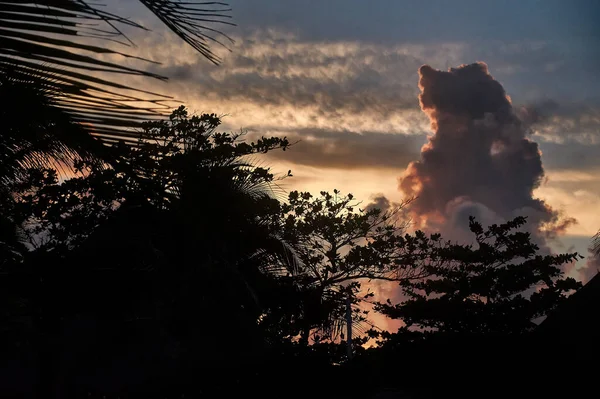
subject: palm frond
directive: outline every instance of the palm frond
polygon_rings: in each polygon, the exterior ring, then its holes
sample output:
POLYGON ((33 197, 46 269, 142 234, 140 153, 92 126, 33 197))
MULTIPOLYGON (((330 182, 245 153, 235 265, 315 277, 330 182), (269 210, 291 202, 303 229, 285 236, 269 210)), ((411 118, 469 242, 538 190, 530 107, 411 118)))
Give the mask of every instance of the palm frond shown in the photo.
MULTIPOLYGON (((118 27, 123 26, 144 29, 140 24, 101 9, 103 5, 82 0, 0 0, 0 74, 14 72, 46 78, 47 85, 45 89, 53 92, 57 106, 63 109, 92 133, 110 142, 116 139, 133 137, 132 129, 139 128, 143 120, 162 118, 172 106, 171 97, 116 82, 105 74, 150 78, 163 81, 168 78, 149 71, 130 66, 120 60, 136 60, 151 63, 156 62, 118 51, 103 45, 93 45, 90 39, 129 46, 133 44, 118 27)), ((228 9, 223 8, 220 3, 187 3, 176 1, 140 1, 147 7, 172 30, 213 63, 218 63, 218 58, 211 52, 209 43, 219 32, 209 26, 213 23, 221 24, 226 23, 228 9)))
POLYGON ((255 261, 261 271, 265 274, 275 278, 291 276, 296 276, 301 268, 301 261, 294 248, 282 239, 274 235, 258 235, 253 239, 256 241, 257 239, 261 242, 254 242, 257 250, 247 258, 255 261))
POLYGON ((235 25, 230 22, 231 16, 227 14, 231 10, 226 3, 216 2, 189 2, 166 0, 139 0, 143 4, 159 18, 171 30, 201 54, 216 65, 220 63, 220 58, 210 49, 210 42, 216 43, 226 48, 228 47, 221 39, 226 39, 231 45, 234 41, 226 34, 209 26, 211 24, 235 25))
POLYGON ((18 70, 0 74, 0 98, 10 98, 0 110, 0 115, 3 121, 3 130, 0 139, 0 179, 4 184, 18 180, 20 175, 30 168, 52 167, 58 171, 63 171, 77 159, 93 160, 93 154, 100 154, 106 147, 85 132, 82 126, 73 122, 72 118, 63 110, 55 104, 53 97, 54 92, 46 88, 53 83, 51 79, 33 74, 24 74, 18 70))
POLYGON ((600 256, 600 230, 593 236, 592 241, 592 245, 591 250, 596 256, 600 256))

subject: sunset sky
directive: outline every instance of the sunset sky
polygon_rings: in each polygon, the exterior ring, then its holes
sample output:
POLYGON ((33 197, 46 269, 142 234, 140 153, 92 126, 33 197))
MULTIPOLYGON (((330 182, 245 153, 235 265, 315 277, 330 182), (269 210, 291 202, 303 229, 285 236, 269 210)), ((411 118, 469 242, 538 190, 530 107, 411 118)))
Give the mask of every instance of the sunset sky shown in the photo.
POLYGON ((422 160, 421 149, 433 132, 429 117, 419 106, 419 67, 429 65, 433 74, 425 89, 437 94, 428 113, 445 113, 438 129, 452 139, 436 143, 437 161, 422 161, 418 179, 443 182, 413 193, 437 203, 415 209, 416 221, 436 214, 436 225, 452 235, 449 226, 457 221, 466 226, 469 211, 489 221, 525 212, 536 223, 549 222, 558 235, 548 233, 540 240, 555 251, 575 250, 586 255, 591 236, 600 228, 600 58, 600 3, 594 0, 515 0, 493 1, 471 0, 382 0, 374 1, 342 0, 231 0, 233 21, 239 26, 223 29, 236 40, 229 52, 217 49, 224 62, 215 67, 172 34, 136 1, 109 1, 107 8, 152 28, 152 32, 128 31, 128 35, 138 46, 136 53, 163 63, 151 69, 170 78, 168 83, 144 79, 145 88, 175 96, 193 111, 224 114, 224 130, 246 130, 250 138, 257 135, 284 135, 299 143, 286 152, 276 153, 260 161, 281 173, 291 169, 294 176, 283 183, 284 188, 314 191, 340 189, 367 201, 380 195, 395 203, 408 194, 405 182, 410 162, 422 160), (489 121, 471 111, 493 96, 511 111, 508 119, 489 121), (481 134, 511 135, 504 144, 470 145, 481 134), (479 61, 486 63, 490 77, 481 69, 437 75, 441 71, 479 61), (531 162, 529 140, 538 144, 544 173, 537 169, 537 154, 531 162), (469 88, 470 79, 484 79, 491 86, 483 94, 477 85, 469 88), (453 132, 466 131, 471 140, 462 143, 453 132), (527 195, 527 185, 541 179, 541 186, 527 195), (498 162, 496 152, 507 153, 511 154, 498 162), (503 104, 504 89, 512 103, 503 104))

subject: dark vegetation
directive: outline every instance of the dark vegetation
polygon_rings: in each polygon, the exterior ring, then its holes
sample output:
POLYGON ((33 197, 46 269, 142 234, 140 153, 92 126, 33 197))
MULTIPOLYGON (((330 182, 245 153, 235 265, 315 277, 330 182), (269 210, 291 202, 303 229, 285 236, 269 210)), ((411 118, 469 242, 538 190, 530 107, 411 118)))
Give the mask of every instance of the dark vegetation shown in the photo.
MULTIPOLYGON (((157 398, 250 396, 371 397, 381 394, 415 397, 477 397, 556 393, 563 385, 545 381, 568 363, 590 357, 561 348, 560 337, 547 330, 540 333, 537 323, 581 287, 562 273, 561 266, 577 260, 578 254, 542 255, 528 233, 518 230, 527 220, 520 218, 484 228, 475 219, 466 220, 473 234, 472 245, 446 241, 439 234, 411 233, 402 211, 409 202, 388 210, 376 209, 337 191, 284 193, 277 183, 284 177, 254 163, 264 153, 289 149, 286 138, 268 137, 249 143, 244 136, 220 132, 217 115, 190 116, 182 106, 167 117, 140 123, 123 113, 118 122, 97 117, 105 111, 91 103, 68 107, 69 97, 80 95, 56 86, 68 73, 52 81, 47 64, 30 65, 24 59, 4 57, 18 51, 18 34, 12 50, 5 50, 0 78, 3 124, 0 141, 0 396, 48 398, 157 398), (384 331, 370 322, 373 311, 404 322, 399 331, 384 331), (374 295, 373 282, 393 283, 398 293, 394 301, 374 295), (118 125, 116 130, 94 130, 94 126, 118 125)), ((60 12, 92 12, 83 1, 49 2, 50 8, 19 10, 29 27, 60 12)), ((179 20, 155 2, 143 2, 172 29, 214 62, 214 55, 178 29, 179 20)), ((122 22, 112 15, 91 13, 102 20, 122 22)), ((74 56, 60 53, 62 62, 74 56)))
MULTIPOLYGON (((408 234, 399 208, 387 212, 363 206, 349 194, 292 192, 284 199, 271 170, 252 165, 251 156, 289 148, 286 138, 264 138, 252 143, 240 136, 217 132, 220 121, 215 115, 189 116, 182 106, 165 121, 146 122, 136 145, 118 143, 109 148, 110 160, 74 158, 71 167, 53 168, 59 160, 47 155, 45 166, 29 159, 29 145, 19 144, 21 136, 3 141, 2 154, 17 161, 3 163, 2 220, 2 343, 7 376, 43 396, 51 392, 59 397, 84 396, 89 392, 108 394, 173 395, 258 389, 266 395, 270 394, 261 381, 270 380, 273 386, 297 383, 297 378, 311 378, 311 384, 323 383, 323 394, 344 392, 350 374, 358 373, 366 379, 384 375, 383 370, 417 360, 431 362, 432 348, 441 354, 460 343, 462 356, 472 353, 470 347, 479 344, 489 354, 500 342, 530 339, 537 326, 532 321, 547 314, 580 286, 572 279, 562 277, 560 265, 577 260, 577 254, 541 255, 528 234, 517 229, 525 223, 524 217, 485 229, 472 218, 473 246, 444 241, 439 235, 408 234), (375 302, 368 283, 379 280, 397 284, 404 299, 399 303, 375 302), (400 330, 389 332, 370 326, 368 310, 372 303, 376 311, 406 323, 400 330), (353 360, 348 358, 346 327, 348 309, 353 323, 353 360), (378 342, 371 350, 363 347, 369 337, 378 342), (340 387, 328 380, 340 380, 340 387)), ((380 385, 380 381, 353 390, 366 394, 380 385)), ((417 387, 403 383, 396 387, 410 392, 417 387)))

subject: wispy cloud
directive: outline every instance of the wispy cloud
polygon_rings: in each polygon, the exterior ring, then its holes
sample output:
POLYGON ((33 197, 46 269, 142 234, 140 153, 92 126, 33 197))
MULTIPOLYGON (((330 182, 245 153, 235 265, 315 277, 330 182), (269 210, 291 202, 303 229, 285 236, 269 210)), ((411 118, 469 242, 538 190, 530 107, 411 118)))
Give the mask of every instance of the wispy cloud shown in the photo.
POLYGON ((421 147, 426 141, 426 135, 415 135, 393 134, 377 132, 360 133, 345 131, 333 131, 313 129, 285 129, 271 130, 259 130, 260 135, 267 135, 286 136, 294 144, 287 152, 274 152, 269 154, 270 158, 290 162, 294 164, 325 168, 368 169, 383 169, 387 168, 400 170, 418 155, 421 147))
POLYGON ((583 103, 569 104, 562 104, 556 101, 550 100, 546 100, 535 104, 524 106, 520 111, 520 115, 521 119, 530 124, 534 133, 542 140, 549 143, 564 144, 574 143, 590 146, 600 146, 600 102, 591 100, 583 103))
MULTIPOLYGON (((218 112, 227 112, 229 116, 227 123, 241 127, 268 126, 324 129, 357 132, 373 131, 408 134, 422 132, 426 125, 426 120, 418 110, 417 68, 426 60, 437 57, 441 63, 456 59, 463 49, 461 44, 443 44, 434 46, 414 45, 389 47, 357 42, 312 43, 300 42, 291 35, 270 31, 262 31, 241 40, 220 68, 214 68, 197 58, 188 59, 184 54, 176 55, 175 59, 162 66, 155 67, 154 72, 172 77, 168 88, 194 107, 203 108, 209 105, 218 112)), ((153 47, 156 54, 167 50, 169 43, 153 47)))

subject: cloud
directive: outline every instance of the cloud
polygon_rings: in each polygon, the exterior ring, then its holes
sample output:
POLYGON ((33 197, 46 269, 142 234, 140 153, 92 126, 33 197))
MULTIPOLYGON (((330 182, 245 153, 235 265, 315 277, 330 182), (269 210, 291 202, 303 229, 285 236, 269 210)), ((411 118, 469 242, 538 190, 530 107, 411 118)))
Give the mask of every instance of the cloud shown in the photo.
POLYGON ((600 146, 600 104, 596 101, 588 101, 587 103, 561 104, 553 100, 545 100, 538 103, 523 107, 519 111, 520 118, 531 126, 534 134, 542 140, 546 142, 560 144, 569 144, 573 143, 596 147, 600 146))
POLYGON ((557 209, 559 209, 578 220, 578 224, 569 226, 567 234, 588 237, 593 235, 600 227, 600 215, 597 211, 600 207, 600 176, 594 176, 589 173, 556 173, 553 171, 549 171, 548 181, 539 189, 535 191, 536 196, 551 204, 557 209))
POLYGON ((530 127, 533 137, 540 142, 540 148, 544 156, 545 166, 549 169, 579 171, 600 171, 600 157, 596 154, 600 153, 600 103, 596 100, 589 100, 585 102, 567 103, 562 104, 554 100, 547 99, 529 105, 520 107, 516 110, 521 120, 530 127))
POLYGON ((261 29, 236 38, 236 44, 231 53, 223 54, 224 62, 220 67, 214 67, 195 54, 168 33, 158 38, 153 35, 134 39, 139 43, 139 55, 165 62, 152 67, 152 72, 170 77, 168 84, 145 80, 148 90, 167 92, 174 95, 195 110, 229 114, 227 123, 233 128, 259 126, 308 128, 362 132, 372 131, 409 134, 423 132, 428 123, 418 108, 417 68, 427 60, 439 64, 458 61, 465 50, 465 45, 454 43, 383 45, 356 41, 335 41, 305 42, 289 32, 261 29))
POLYGON ((542 200, 534 196, 533 191, 539 187, 545 176, 538 144, 529 139, 530 132, 518 117, 502 85, 491 76, 485 63, 478 63, 452 68, 447 72, 438 71, 426 65, 419 69, 421 93, 419 97, 422 110, 430 118, 433 135, 422 149, 420 160, 411 163, 399 181, 399 186, 406 196, 417 196, 411 207, 414 219, 427 227, 440 229, 462 239, 460 228, 466 226, 469 215, 477 216, 485 224, 509 219, 516 216, 528 216, 528 228, 542 247, 546 247, 548 238, 553 238, 575 222, 572 218, 565 217, 542 200))
MULTIPOLYGON (((415 135, 393 134, 377 132, 365 133, 358 133, 346 131, 333 131, 313 129, 293 129, 289 130, 280 129, 276 130, 258 130, 256 135, 277 136, 286 136, 294 145, 285 152, 272 152, 267 155, 268 158, 286 161, 292 164, 305 165, 322 168, 373 169, 390 168, 399 169, 404 167, 419 154, 419 148, 426 140, 425 135, 415 135)), ((255 135, 253 131, 248 138, 252 139, 255 135)))
MULTIPOLYGON (((309 40, 287 30, 270 28, 266 25, 261 28, 250 26, 241 33, 234 32, 236 43, 231 53, 216 48, 225 61, 219 68, 210 65, 174 35, 163 29, 154 33, 131 37, 138 45, 136 55, 164 62, 151 70, 156 73, 171 76, 167 85, 145 79, 142 86, 153 91, 170 93, 198 112, 228 113, 227 126, 236 129, 243 127, 289 127, 366 132, 372 131, 410 134, 427 130, 427 120, 418 107, 417 68, 424 63, 441 67, 479 58, 492 59, 495 70, 522 102, 545 93, 529 94, 532 88, 525 83, 538 79, 534 88, 552 89, 557 85, 549 83, 564 79, 560 71, 545 73, 546 64, 558 64, 572 47, 563 46, 557 52, 555 43, 526 40, 515 42, 401 42, 381 44, 353 39, 309 40)), ((576 71, 570 77, 587 75, 576 71)), ((134 64, 135 60, 119 60, 134 64)))
POLYGON ((376 194, 371 197, 371 202, 369 202, 365 208, 365 211, 369 211, 374 209, 378 209, 383 212, 389 211, 395 205, 386 197, 382 194, 376 194))
POLYGON ((192 62, 154 68, 154 72, 170 76, 172 80, 193 82, 199 94, 204 97, 246 101, 262 105, 290 105, 294 107, 317 106, 323 113, 338 112, 375 112, 384 115, 396 112, 399 106, 403 108, 416 108, 416 87, 411 82, 417 68, 422 61, 410 51, 410 46, 392 48, 348 42, 328 43, 311 43, 299 42, 291 38, 281 40, 282 33, 257 33, 257 38, 247 38, 229 54, 220 68, 207 70, 204 61, 197 59, 192 62))

